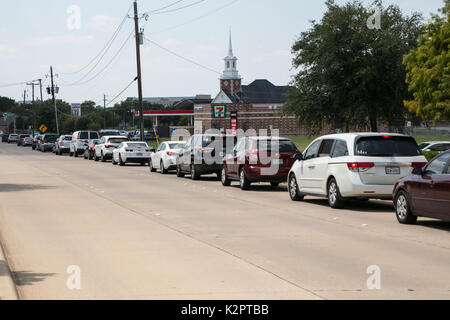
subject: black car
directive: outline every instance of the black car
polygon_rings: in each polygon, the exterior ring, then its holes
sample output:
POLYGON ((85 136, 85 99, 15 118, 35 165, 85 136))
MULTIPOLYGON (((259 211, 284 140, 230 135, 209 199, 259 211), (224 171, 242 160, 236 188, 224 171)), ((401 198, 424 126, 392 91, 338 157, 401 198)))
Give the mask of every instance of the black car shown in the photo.
POLYGON ((216 174, 219 179, 221 178, 221 172, 223 157, 227 151, 232 153, 237 141, 237 137, 233 135, 206 135, 195 135, 190 138, 183 149, 180 152, 177 158, 177 176, 182 177, 186 174, 190 174, 193 180, 198 180, 201 175, 216 174))
POLYGON ((56 142, 58 138, 58 135, 54 134, 44 134, 41 138, 38 143, 38 148, 40 151, 45 152, 53 150, 54 145, 56 142))
POLYGON ((2 144, 4 142, 8 142, 8 140, 9 134, 4 133, 2 136, 2 144))

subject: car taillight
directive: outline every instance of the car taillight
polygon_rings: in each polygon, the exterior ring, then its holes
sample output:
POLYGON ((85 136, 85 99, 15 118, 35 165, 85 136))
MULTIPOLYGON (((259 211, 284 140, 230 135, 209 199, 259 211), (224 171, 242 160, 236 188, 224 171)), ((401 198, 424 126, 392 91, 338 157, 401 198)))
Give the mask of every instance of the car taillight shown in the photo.
POLYGON ((415 168, 422 168, 426 166, 428 164, 425 162, 414 162, 413 164, 412 162, 412 167, 415 168))
POLYGON ((213 148, 201 148, 200 151, 200 152, 204 153, 207 152, 211 152, 215 149, 213 148))
POLYGON ((169 156, 172 156, 173 154, 173 152, 169 152, 171 151, 167 152, 168 157, 169 156))
POLYGON ((65 145, 63 141, 61 142, 61 146, 64 146, 65 145))
POLYGON ((354 162, 350 163, 347 163, 348 169, 353 172, 364 172, 375 166, 375 164, 370 162, 354 162))

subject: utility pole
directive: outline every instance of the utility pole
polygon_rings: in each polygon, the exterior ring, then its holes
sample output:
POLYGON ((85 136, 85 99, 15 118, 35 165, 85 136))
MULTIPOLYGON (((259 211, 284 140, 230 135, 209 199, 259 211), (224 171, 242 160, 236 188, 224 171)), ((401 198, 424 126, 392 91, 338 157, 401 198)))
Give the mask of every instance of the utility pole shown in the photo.
POLYGON ((104 94, 104 129, 106 129, 106 94, 104 94))
POLYGON ((54 106, 55 112, 55 116, 56 124, 57 134, 59 137, 59 131, 58 116, 56 103, 55 92, 54 78, 53 73, 53 69, 51 65, 50 69, 51 77, 51 90, 52 98, 54 106))
POLYGON ((140 52, 141 37, 139 27, 139 18, 138 13, 137 0, 134 0, 134 11, 135 29, 136 51, 137 66, 138 88, 138 99, 140 115, 139 121, 140 123, 140 140, 144 142, 144 125, 143 108, 142 85, 141 63, 140 52))
MULTIPOLYGON (((24 90, 24 95, 23 93, 24 101, 23 106, 25 110, 26 100, 26 90, 24 90)), ((24 120, 22 117, 22 128, 24 131, 24 120)), ((24 133, 23 131, 22 133, 24 133)))
MULTIPOLYGON (((32 86, 32 111, 31 109, 33 120, 32 125, 33 137, 35 134, 36 120, 35 103, 35 91, 34 87, 39 84, 35 83, 35 82, 40 80, 34 80, 31 82, 26 84, 32 86)), ((42 96, 41 99, 42 101, 42 96)), ((40 83, 39 85, 41 85, 40 83)))
POLYGON ((41 104, 43 103, 43 99, 42 86, 42 79, 38 79, 40 88, 40 96, 41 104))

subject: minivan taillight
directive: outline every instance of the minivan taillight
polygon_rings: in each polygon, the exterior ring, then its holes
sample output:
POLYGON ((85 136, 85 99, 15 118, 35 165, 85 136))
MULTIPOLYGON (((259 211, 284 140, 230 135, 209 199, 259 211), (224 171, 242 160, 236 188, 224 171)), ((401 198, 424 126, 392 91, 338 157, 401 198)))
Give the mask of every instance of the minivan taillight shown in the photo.
POLYGON ((350 163, 347 163, 348 169, 353 172, 364 172, 375 166, 375 164, 371 162, 354 162, 350 163))

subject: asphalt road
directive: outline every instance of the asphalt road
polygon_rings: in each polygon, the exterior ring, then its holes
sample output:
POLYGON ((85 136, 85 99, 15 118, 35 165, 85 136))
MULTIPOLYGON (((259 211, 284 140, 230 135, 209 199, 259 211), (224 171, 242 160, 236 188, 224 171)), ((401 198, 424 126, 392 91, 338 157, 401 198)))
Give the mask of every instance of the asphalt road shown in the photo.
POLYGON ((422 219, 417 226, 404 226, 397 223, 390 202, 374 201, 350 204, 345 210, 331 210, 325 200, 310 198, 298 203, 292 202, 284 186, 274 190, 264 184, 255 186, 248 192, 241 191, 236 184, 225 189, 213 176, 197 181, 149 172, 148 167, 133 166, 119 167, 111 164, 46 154, 13 145, 0 144, 0 238, 20 299, 369 299, 450 299, 450 223, 422 219), (368 289, 368 266, 377 266, 381 272, 379 289, 368 289), (80 280, 80 289, 66 286, 80 280))

